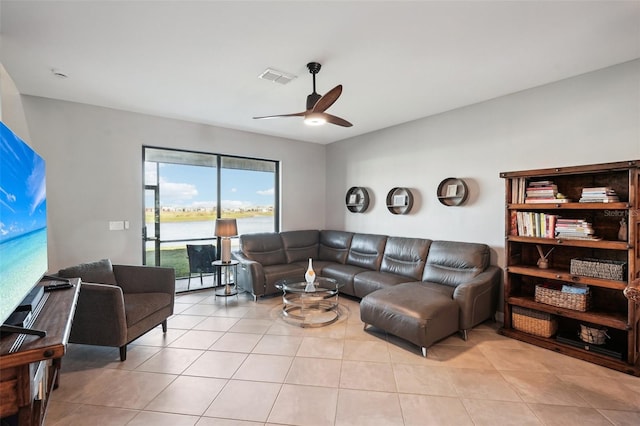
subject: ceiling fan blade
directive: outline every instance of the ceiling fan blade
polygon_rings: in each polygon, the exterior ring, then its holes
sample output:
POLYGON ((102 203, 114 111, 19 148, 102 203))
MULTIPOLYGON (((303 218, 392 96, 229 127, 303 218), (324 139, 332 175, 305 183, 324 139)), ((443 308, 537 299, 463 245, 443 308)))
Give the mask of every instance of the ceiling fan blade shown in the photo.
POLYGON ((341 126, 346 127, 351 127, 352 123, 348 122, 348 121, 336 116, 327 113, 323 113, 328 123, 330 123, 341 126))
POLYGON ((342 85, 338 85, 332 89, 320 98, 313 107, 312 112, 323 112, 329 108, 340 96, 342 91, 342 85))
POLYGON ((290 117, 304 117, 306 113, 307 112, 302 112, 298 113, 286 114, 275 115, 265 116, 253 117, 253 119, 269 119, 273 118, 290 117))

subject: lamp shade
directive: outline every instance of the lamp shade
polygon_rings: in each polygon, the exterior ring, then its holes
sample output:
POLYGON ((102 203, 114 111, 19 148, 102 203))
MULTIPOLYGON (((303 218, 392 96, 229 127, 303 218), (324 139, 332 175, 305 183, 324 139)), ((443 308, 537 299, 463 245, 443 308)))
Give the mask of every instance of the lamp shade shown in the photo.
POLYGON ((236 219, 227 219, 222 218, 216 219, 215 228, 215 236, 220 237, 228 237, 237 236, 238 232, 237 231, 237 224, 236 219))

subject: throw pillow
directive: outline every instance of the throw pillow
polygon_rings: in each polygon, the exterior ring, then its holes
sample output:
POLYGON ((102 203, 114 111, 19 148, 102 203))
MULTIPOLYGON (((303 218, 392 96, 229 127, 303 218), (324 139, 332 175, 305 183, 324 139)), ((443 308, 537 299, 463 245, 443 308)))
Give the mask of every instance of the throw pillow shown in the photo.
POLYGON ((102 260, 94 262, 80 264, 76 266, 63 269, 58 272, 59 277, 72 278, 80 278, 83 282, 87 282, 116 285, 117 284, 110 259, 102 259, 102 260))

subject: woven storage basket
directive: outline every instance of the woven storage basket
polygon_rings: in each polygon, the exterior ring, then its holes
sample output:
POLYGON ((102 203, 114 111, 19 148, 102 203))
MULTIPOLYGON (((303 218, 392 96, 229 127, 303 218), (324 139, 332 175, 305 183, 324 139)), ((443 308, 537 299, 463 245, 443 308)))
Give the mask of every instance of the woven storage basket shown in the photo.
POLYGON ((552 337, 557 331, 558 325, 554 315, 530 309, 517 306, 512 306, 512 324, 513 328, 534 335, 544 337, 552 337))
POLYGON ((590 308, 591 300, 591 293, 589 292, 585 294, 578 294, 563 292, 562 291, 544 287, 537 285, 535 289, 535 300, 536 302, 550 305, 584 312, 590 308))
POLYGON ((570 263, 570 273, 574 275, 578 275, 597 278, 621 281, 626 280, 626 262, 610 260, 587 258, 573 258, 570 263))
POLYGON ((579 336, 581 340, 587 343, 599 345, 604 344, 609 337, 607 333, 607 329, 599 327, 591 327, 584 324, 580 324, 581 332, 580 330, 579 336))

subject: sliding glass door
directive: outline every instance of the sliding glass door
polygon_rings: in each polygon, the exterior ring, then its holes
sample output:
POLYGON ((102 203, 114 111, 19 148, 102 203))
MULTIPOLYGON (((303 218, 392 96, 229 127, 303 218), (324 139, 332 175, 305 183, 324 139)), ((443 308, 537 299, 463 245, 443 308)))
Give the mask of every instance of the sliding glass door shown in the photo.
MULTIPOLYGON (((195 245, 199 251, 205 246, 212 246, 217 259, 219 243, 214 235, 215 219, 220 217, 237 219, 239 233, 266 232, 278 230, 278 164, 274 161, 224 156, 216 154, 143 147, 144 169, 144 210, 145 226, 143 230, 143 259, 145 265, 175 267, 177 280, 177 291, 192 290, 215 285, 216 281, 210 268, 196 267, 187 254, 187 245, 195 245)), ((237 246, 237 238, 232 243, 232 250, 237 246)))

